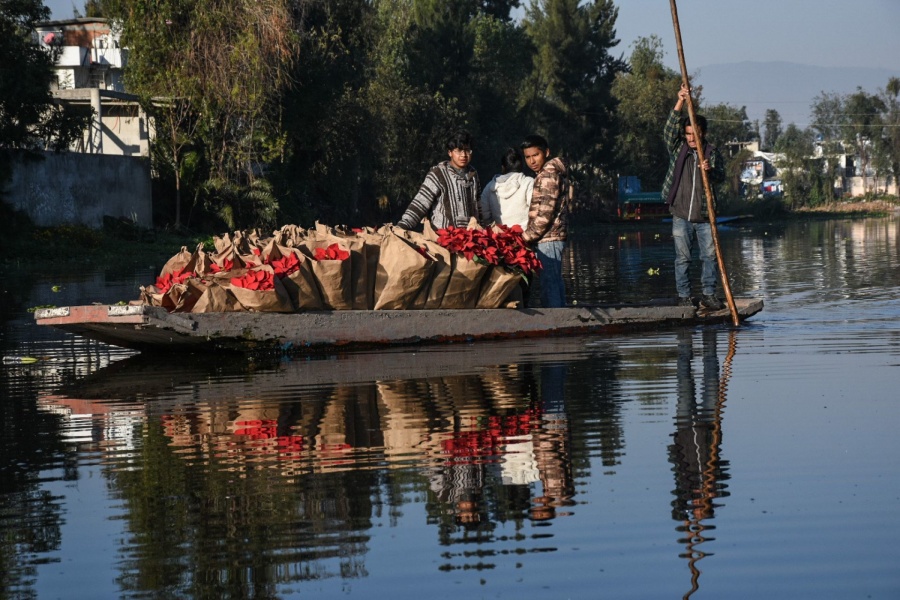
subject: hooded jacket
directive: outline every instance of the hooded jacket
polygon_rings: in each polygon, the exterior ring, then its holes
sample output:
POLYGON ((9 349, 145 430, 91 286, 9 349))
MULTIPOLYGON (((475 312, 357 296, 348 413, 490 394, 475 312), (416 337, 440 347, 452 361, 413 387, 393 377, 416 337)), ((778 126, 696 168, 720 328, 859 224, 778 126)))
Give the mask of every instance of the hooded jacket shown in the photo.
POLYGON ((520 225, 523 230, 527 227, 529 209, 532 197, 535 179, 518 172, 497 175, 488 183, 481 195, 481 220, 484 225, 488 225, 492 222, 509 226, 520 225))
POLYGON ((565 241, 567 236, 567 224, 569 193, 569 184, 567 174, 567 167, 561 158, 555 157, 546 162, 540 172, 536 175, 532 198, 529 210, 529 220, 528 225, 523 234, 524 241, 529 244, 533 243, 557 241, 565 241))

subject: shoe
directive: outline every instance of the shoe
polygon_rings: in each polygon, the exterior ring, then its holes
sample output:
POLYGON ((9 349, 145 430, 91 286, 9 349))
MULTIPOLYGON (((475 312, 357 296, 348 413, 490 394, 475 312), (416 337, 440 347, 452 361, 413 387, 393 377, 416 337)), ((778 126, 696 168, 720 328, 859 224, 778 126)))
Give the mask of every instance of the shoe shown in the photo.
POLYGON ((722 301, 714 295, 702 295, 700 303, 705 307, 711 310, 720 310, 724 308, 724 305, 722 301))
POLYGON ((694 306, 692 299, 689 297, 679 297, 678 299, 677 306, 682 307, 689 307, 693 308, 694 306))

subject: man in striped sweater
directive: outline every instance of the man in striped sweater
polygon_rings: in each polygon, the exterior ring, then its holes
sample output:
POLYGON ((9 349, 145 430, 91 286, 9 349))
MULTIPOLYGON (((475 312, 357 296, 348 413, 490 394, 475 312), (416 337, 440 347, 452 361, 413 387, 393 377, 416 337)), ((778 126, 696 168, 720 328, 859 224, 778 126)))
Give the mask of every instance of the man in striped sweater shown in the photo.
POLYGON ((428 217, 436 230, 451 226, 466 228, 471 218, 480 216, 480 187, 477 172, 470 165, 472 150, 472 142, 470 134, 462 129, 451 135, 446 144, 449 159, 431 168, 416 195, 397 224, 402 229, 412 229, 418 226, 424 218, 428 217))

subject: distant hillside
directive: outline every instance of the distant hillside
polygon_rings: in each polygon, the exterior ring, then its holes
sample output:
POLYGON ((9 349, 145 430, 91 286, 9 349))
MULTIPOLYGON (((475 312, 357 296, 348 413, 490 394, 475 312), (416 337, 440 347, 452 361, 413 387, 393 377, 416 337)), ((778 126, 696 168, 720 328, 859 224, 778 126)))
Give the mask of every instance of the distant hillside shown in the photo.
POLYGON ((870 93, 875 93, 885 87, 890 77, 900 77, 900 71, 876 68, 822 67, 785 62, 741 62, 736 63, 708 65, 697 69, 692 75, 695 84, 702 85, 702 97, 705 103, 712 104, 725 103, 738 107, 745 106, 751 120, 759 119, 761 126, 767 109, 774 109, 778 111, 785 126, 792 122, 803 128, 809 124, 810 107, 815 97, 822 92, 848 94, 860 87, 870 93))

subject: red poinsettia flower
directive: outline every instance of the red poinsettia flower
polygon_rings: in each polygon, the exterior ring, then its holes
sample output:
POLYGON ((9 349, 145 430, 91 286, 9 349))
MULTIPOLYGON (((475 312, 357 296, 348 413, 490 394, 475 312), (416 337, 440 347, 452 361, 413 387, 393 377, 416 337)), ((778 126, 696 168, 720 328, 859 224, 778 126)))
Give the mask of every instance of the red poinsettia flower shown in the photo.
POLYGON ((169 291, 173 285, 184 283, 188 279, 193 275, 193 271, 185 268, 161 276, 157 278, 155 285, 161 293, 165 293, 169 291))
POLYGON ((222 266, 220 266, 214 262, 210 264, 210 271, 213 273, 225 272, 233 270, 234 266, 233 260, 229 259, 225 259, 222 266))
POLYGON ((316 248, 314 252, 314 259, 318 261, 325 260, 340 260, 342 261, 348 259, 350 255, 349 251, 343 250, 337 243, 333 243, 326 248, 316 248))
POLYGON ((271 265, 277 277, 282 278, 295 272, 300 269, 300 261, 296 254, 292 252, 278 259, 271 259, 267 261, 267 264, 271 265))
POLYGON ((540 263, 532 250, 526 246, 522 238, 522 228, 517 225, 510 227, 499 224, 495 229, 459 229, 451 226, 438 231, 438 243, 452 252, 463 255, 467 260, 476 260, 493 265, 502 265, 521 272, 527 276, 540 267, 540 263))
POLYGON ((250 290, 265 291, 274 289, 274 273, 261 269, 248 272, 241 277, 232 278, 230 281, 233 286, 243 288, 250 290))

